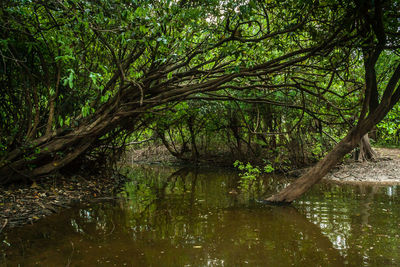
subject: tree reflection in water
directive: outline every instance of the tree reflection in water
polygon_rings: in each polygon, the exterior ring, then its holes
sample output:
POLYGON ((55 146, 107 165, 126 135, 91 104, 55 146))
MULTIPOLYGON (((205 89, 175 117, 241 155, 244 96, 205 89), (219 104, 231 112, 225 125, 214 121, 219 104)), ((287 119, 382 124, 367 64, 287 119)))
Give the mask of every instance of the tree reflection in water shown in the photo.
POLYGON ((360 188, 353 186, 321 185, 291 207, 276 207, 259 205, 253 200, 282 186, 288 180, 264 178, 248 192, 228 193, 237 187, 237 178, 234 173, 215 169, 203 170, 184 168, 177 171, 169 168, 142 167, 128 171, 133 180, 128 182, 124 191, 113 201, 106 201, 69 209, 60 214, 46 218, 35 225, 12 230, 4 235, 2 246, 4 265, 33 264, 51 266, 71 264, 87 266, 101 264, 137 266, 151 265, 156 266, 235 266, 239 265, 286 266, 342 266, 346 264, 360 266, 383 264, 387 265, 400 263, 399 244, 395 237, 400 233, 395 226, 399 217, 399 193, 394 189, 389 197, 386 188, 360 188), (383 208, 392 212, 391 217, 385 216, 383 208), (368 224, 364 224, 366 211, 369 215, 368 224))

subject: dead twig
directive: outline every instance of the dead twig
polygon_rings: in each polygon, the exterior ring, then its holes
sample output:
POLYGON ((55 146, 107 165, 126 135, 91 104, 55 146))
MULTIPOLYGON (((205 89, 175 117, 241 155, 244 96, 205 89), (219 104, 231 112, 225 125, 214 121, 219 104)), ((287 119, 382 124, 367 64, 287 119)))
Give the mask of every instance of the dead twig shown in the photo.
POLYGON ((6 218, 1 228, 0 229, 0 234, 6 226, 8 222, 8 218, 7 220, 6 218))

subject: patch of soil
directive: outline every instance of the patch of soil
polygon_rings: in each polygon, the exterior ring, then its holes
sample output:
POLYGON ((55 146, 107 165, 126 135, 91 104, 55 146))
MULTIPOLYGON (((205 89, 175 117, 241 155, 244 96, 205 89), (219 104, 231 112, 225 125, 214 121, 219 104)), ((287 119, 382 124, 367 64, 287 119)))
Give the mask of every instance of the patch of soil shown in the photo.
POLYGON ((167 149, 162 145, 156 145, 152 146, 146 146, 142 148, 136 149, 132 149, 126 152, 124 159, 124 163, 132 164, 137 163, 173 163, 179 161, 175 157, 171 155, 167 149))
POLYGON ((363 183, 396 184, 400 184, 400 149, 388 148, 374 148, 378 155, 378 157, 375 161, 355 162, 354 161, 345 163, 332 171, 325 177, 325 179, 343 183, 363 183))
POLYGON ((59 212, 63 208, 67 208, 74 204, 84 201, 94 200, 99 198, 110 197, 119 189, 122 182, 121 176, 112 178, 106 177, 101 178, 93 176, 84 177, 80 176, 67 177, 58 175, 59 176, 45 177, 31 184, 25 183, 11 185, 7 187, 0 186, 0 233, 6 228, 10 228, 34 222, 50 214, 59 212))
POLYGON ((188 160, 182 160, 175 157, 166 149, 164 145, 154 145, 152 146, 147 146, 140 148, 133 148, 127 151, 121 162, 124 164, 130 164, 130 165, 143 163, 148 164, 158 164, 179 166, 186 165, 193 165, 209 167, 226 167, 233 168, 233 163, 238 159, 244 161, 248 161, 256 165, 263 165, 264 163, 261 158, 247 155, 245 160, 241 159, 239 155, 233 155, 231 151, 224 150, 223 148, 219 149, 215 149, 215 151, 209 151, 206 153, 200 153, 200 154, 196 161, 191 160, 191 156, 190 151, 184 155, 188 160))

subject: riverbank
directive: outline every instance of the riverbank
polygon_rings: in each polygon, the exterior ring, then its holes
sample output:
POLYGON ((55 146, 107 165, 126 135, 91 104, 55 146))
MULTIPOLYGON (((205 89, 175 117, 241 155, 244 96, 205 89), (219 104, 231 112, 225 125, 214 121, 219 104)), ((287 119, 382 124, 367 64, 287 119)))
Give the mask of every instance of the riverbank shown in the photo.
POLYGON ((328 174, 324 179, 341 183, 366 183, 387 185, 396 184, 400 184, 400 149, 396 148, 374 148, 378 155, 377 159, 375 161, 357 162, 347 162, 337 167, 328 174))
POLYGON ((0 188, 0 226, 0 234, 4 229, 27 224, 31 224, 40 219, 51 214, 56 213, 63 209, 80 202, 84 202, 111 196, 119 189, 122 183, 122 178, 118 177, 110 178, 111 177, 79 176, 74 176, 70 177, 58 175, 59 176, 52 176, 44 177, 33 183, 22 183, 0 188))

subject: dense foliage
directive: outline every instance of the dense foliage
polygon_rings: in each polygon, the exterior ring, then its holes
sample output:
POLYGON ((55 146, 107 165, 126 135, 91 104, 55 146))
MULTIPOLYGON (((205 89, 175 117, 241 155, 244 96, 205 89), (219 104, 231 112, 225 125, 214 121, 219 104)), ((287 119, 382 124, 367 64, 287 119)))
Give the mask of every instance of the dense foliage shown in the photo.
MULTIPOLYGON (((399 27, 398 1, 222 1, 126 1, 112 0, 96 2, 90 1, 18 1, 8 0, 1 3, 0 82, 1 89, 0 102, 0 174, 4 174, 1 182, 11 181, 17 177, 37 176, 48 173, 73 163, 82 163, 89 158, 101 164, 112 155, 118 156, 124 143, 140 138, 157 138, 178 158, 195 160, 212 150, 230 151, 234 158, 244 159, 250 155, 281 163, 300 165, 319 158, 361 120, 374 111, 398 61, 399 27), (378 75, 380 80, 376 87, 372 81, 378 75)), ((388 131, 383 125, 385 133, 376 136, 384 138, 397 133, 388 131)))

